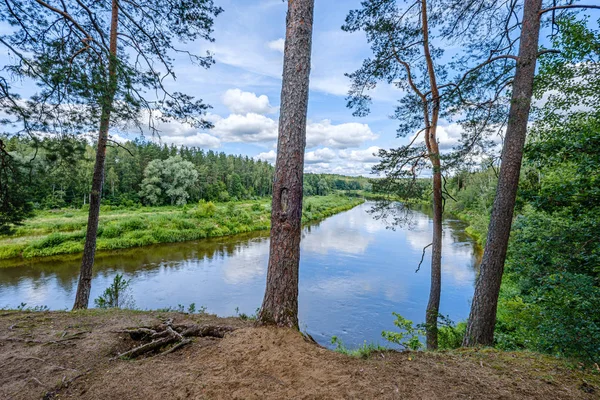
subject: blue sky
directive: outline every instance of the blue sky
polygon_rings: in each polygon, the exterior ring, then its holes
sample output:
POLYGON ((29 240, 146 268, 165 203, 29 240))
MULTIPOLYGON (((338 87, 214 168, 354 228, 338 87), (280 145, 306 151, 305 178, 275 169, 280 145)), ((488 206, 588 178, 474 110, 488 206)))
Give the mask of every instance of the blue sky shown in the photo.
MULTIPOLYGON (((207 50, 213 53, 216 64, 207 70, 193 65, 183 56, 176 59, 177 80, 166 84, 171 88, 202 99, 213 107, 208 117, 215 125, 214 129, 203 131, 178 123, 160 124, 161 137, 147 138, 169 144, 194 146, 237 154, 241 154, 274 162, 275 155, 279 110, 287 2, 280 0, 215 0, 225 11, 216 19, 214 29, 215 43, 200 41, 186 45, 191 50, 203 55, 207 50)), ((337 173, 349 175, 368 175, 377 158, 372 154, 380 148, 396 147, 407 142, 406 138, 396 138, 397 122, 389 117, 402 93, 391 85, 381 83, 371 93, 373 100, 370 114, 363 118, 353 117, 345 101, 350 81, 343 74, 355 71, 371 53, 364 34, 342 32, 341 27, 349 10, 360 8, 360 0, 333 1, 329 0, 315 0, 312 64, 307 128, 306 171, 337 173)), ((442 121, 437 133, 441 149, 448 149, 457 144, 461 130, 458 125, 442 121)), ((32 85, 23 82, 21 93, 25 96, 34 89, 32 85)), ((134 137, 113 132, 114 139, 134 137)), ((446 48, 445 58, 452 57, 452 48, 446 48)), ((0 54, 0 61, 6 61, 6 54, 0 54)), ((596 19, 598 12, 590 14, 596 19)), ((2 24, 0 31, 8 28, 2 24)))
MULTIPOLYGON (((280 0, 260 0, 244 1, 222 0, 217 3, 226 11, 215 20, 214 43, 198 42, 193 49, 200 52, 211 50, 217 63, 208 70, 198 68, 181 59, 176 66, 177 80, 171 87, 203 99, 213 107, 208 118, 216 125, 213 130, 201 131, 177 124, 162 125, 162 142, 211 148, 229 153, 244 154, 274 162, 275 154, 283 56, 283 44, 287 3, 280 0)), ((387 147, 401 143, 395 137, 396 123, 388 118, 399 95, 397 89, 383 85, 374 92, 373 112, 366 118, 355 118, 346 106, 345 98, 350 82, 343 74, 357 69, 370 51, 363 33, 350 34, 342 31, 341 27, 349 10, 359 6, 359 0, 354 1, 316 1, 313 40, 312 66, 308 116, 306 165, 307 172, 332 172, 348 174, 368 174, 376 159, 372 154, 380 147, 387 147)))

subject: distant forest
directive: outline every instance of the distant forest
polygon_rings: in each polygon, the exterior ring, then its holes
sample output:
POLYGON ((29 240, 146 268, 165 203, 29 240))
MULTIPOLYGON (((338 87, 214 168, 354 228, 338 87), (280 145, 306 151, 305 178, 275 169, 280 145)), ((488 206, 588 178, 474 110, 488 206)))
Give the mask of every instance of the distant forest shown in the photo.
MULTIPOLYGON (((232 155, 194 147, 161 145, 153 142, 137 139, 120 144, 113 143, 107 150, 106 165, 102 197, 104 205, 115 205, 132 206, 136 204, 157 205, 184 204, 201 200, 222 202, 271 196, 274 167, 266 161, 256 160, 248 156, 232 155)), ((44 209, 66 207, 80 207, 88 203, 89 192, 94 163, 95 149, 81 138, 46 138, 34 141, 28 138, 16 136, 1 137, 18 168, 19 187, 26 192, 25 197, 35 209, 44 209)), ((323 174, 305 174, 304 181, 304 195, 326 195, 338 190, 372 190, 368 178, 323 174)))

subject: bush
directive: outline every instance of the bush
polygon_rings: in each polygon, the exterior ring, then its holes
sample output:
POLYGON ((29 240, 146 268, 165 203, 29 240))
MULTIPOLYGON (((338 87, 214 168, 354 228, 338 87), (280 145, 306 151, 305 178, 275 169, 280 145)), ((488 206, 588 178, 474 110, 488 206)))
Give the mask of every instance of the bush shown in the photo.
POLYGON ((386 331, 382 331, 382 337, 390 342, 400 346, 405 349, 413 350, 417 350, 423 347, 423 344, 420 342, 419 337, 425 335, 425 331, 419 326, 413 326, 413 322, 403 317, 399 314, 394 312, 393 314, 396 318, 394 323, 400 330, 400 332, 386 331))
POLYGON ((205 200, 201 200, 198 205, 195 211, 194 212, 194 216, 197 218, 209 218, 214 216, 217 210, 217 209, 214 203, 210 201, 206 202, 205 200))
POLYGON ((466 322, 461 322, 456 325, 447 317, 441 315, 439 316, 438 339, 438 345, 439 349, 453 349, 460 348, 462 345, 463 339, 466 332, 466 322))

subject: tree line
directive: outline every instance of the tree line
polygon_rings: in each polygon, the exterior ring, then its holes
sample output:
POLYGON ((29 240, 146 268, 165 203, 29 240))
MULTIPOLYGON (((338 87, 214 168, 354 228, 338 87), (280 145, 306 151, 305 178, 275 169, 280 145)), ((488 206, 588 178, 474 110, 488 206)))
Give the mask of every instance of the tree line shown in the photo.
MULTIPOLYGON (((169 145, 136 139, 107 147, 105 162, 106 172, 101 196, 103 204, 119 206, 150 205, 181 205, 202 200, 221 202, 234 201, 271 196, 274 167, 268 162, 241 155, 233 155, 192 147, 169 145)), ((85 140, 75 137, 64 138, 48 137, 36 141, 22 136, 0 136, 5 150, 11 157, 9 161, 14 168, 11 177, 16 179, 11 188, 14 194, 18 184, 21 195, 20 204, 29 204, 29 210, 69 207, 81 207, 89 204, 91 178, 93 171, 95 148, 85 140)), ((326 195, 338 190, 370 190, 371 185, 366 178, 357 178, 328 174, 306 174, 304 181, 304 194, 309 195, 326 195)))

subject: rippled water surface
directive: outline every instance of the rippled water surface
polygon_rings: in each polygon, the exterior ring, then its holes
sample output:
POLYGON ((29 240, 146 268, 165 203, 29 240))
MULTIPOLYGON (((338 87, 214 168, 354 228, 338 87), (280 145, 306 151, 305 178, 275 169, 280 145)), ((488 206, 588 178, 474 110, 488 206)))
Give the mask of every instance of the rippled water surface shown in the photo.
MULTIPOLYGON (((408 215, 409 224, 400 225, 394 230, 386 229, 387 222, 376 219, 368 212, 374 204, 366 203, 351 210, 334 216, 317 224, 304 228, 301 250, 299 312, 301 329, 307 331, 322 344, 328 344, 331 336, 336 335, 350 348, 366 342, 383 342, 380 331, 394 329, 392 311, 398 312, 416 322, 423 322, 429 292, 430 250, 426 254, 421 270, 415 274, 423 249, 431 241, 432 221, 428 215, 412 210, 408 215)), ((131 280, 132 296, 138 308, 153 309, 194 303, 222 316, 234 315, 237 307, 240 313, 253 314, 261 303, 264 291, 268 257, 269 241, 266 232, 248 235, 155 246, 98 254, 92 285, 92 299, 97 297, 111 282, 116 273, 122 273, 131 280)), ((19 265, 0 268, 0 306, 16 306, 23 302, 28 306, 45 305, 52 309, 70 308, 75 295, 80 260, 75 256, 64 257, 23 262, 19 265)), ((477 255, 473 242, 463 233, 464 225, 458 221, 446 220, 444 232, 441 313, 456 321, 464 320, 468 315, 476 271, 477 255)))

